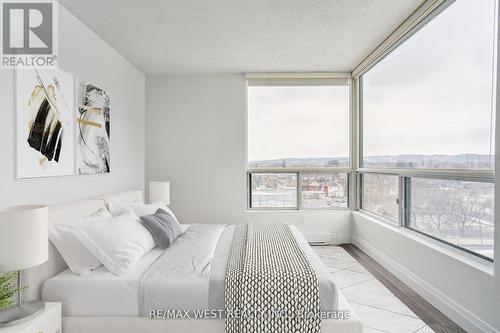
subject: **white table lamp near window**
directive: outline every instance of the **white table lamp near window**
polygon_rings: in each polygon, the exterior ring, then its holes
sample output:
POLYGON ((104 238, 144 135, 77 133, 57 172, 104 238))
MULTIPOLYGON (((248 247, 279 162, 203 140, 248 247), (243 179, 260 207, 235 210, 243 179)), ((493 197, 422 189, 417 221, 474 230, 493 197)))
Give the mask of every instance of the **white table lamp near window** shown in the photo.
POLYGON ((150 203, 159 202, 157 201, 163 202, 167 207, 170 203, 170 183, 165 181, 150 181, 149 184, 149 193, 148 197, 150 203))
MULTIPOLYGON (((0 272, 5 272, 18 271, 18 287, 22 287, 21 274, 20 270, 33 267, 43 263, 48 260, 48 207, 39 205, 26 205, 24 206, 17 206, 0 208, 0 272)), ((6 309, 0 310, 0 327, 7 326, 16 325, 29 319, 44 309, 44 303, 40 301, 22 302, 22 291, 19 291, 17 305, 6 309)))

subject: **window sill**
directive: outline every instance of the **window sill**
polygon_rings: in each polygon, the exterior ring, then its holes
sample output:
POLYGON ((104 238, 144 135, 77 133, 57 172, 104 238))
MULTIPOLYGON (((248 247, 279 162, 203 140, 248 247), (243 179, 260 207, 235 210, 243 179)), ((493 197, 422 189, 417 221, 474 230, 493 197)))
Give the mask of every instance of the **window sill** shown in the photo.
POLYGON ((454 247, 428 237, 415 231, 396 225, 392 223, 390 224, 375 216, 361 211, 353 211, 353 214, 364 218, 365 219, 377 224, 393 232, 399 233, 401 235, 412 240, 430 248, 438 252, 464 264, 472 267, 489 275, 494 276, 494 263, 469 254, 454 247))
POLYGON ((262 208, 246 209, 246 213, 307 213, 332 213, 341 211, 342 212, 349 212, 352 210, 351 209, 347 207, 345 208, 330 208, 322 209, 324 208, 310 209, 303 209, 271 208, 267 208, 269 209, 262 208))

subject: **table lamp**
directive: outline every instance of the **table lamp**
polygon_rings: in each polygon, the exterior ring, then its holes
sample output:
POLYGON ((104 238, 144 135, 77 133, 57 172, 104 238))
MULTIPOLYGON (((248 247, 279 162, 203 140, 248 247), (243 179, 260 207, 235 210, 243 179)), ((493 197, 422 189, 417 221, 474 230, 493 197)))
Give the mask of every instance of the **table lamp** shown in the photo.
POLYGON ((165 181, 150 181, 149 184, 149 193, 148 197, 149 199, 149 203, 152 203, 160 201, 161 202, 168 206, 170 203, 170 183, 165 181))
MULTIPOLYGON (((39 205, 27 205, 23 206, 17 206, 0 208, 0 272, 5 272, 18 271, 18 288, 22 288, 21 270, 36 266, 43 263, 48 260, 48 207, 39 205)), ((16 325, 29 319, 44 309, 45 304, 40 301, 22 302, 22 291, 18 290, 18 296, 17 305, 6 309, 0 310, 0 327, 16 325)))

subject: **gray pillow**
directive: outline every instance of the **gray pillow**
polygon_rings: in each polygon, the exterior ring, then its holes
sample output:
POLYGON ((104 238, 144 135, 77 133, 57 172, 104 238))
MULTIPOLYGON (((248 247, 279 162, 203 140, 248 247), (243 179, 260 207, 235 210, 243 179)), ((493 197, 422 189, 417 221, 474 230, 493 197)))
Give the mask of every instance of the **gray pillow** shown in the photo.
POLYGON ((162 249, 168 248, 178 236, 182 234, 182 230, 180 225, 175 218, 166 211, 160 208, 153 214, 141 217, 141 221, 144 226, 151 234, 154 240, 156 245, 162 249))

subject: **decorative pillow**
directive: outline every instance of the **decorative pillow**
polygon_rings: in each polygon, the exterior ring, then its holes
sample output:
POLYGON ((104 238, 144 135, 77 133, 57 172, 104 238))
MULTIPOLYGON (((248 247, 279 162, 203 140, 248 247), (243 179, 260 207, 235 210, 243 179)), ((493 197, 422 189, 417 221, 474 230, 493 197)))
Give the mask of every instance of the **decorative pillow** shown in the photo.
POLYGON ((86 224, 99 223, 100 221, 113 217, 107 210, 103 208, 93 215, 83 218, 63 220, 49 224, 49 238, 63 258, 72 272, 76 274, 83 275, 89 274, 92 270, 101 266, 102 264, 76 237, 72 231, 76 228, 86 224))
POLYGON ((162 249, 168 248, 177 237, 183 233, 182 229, 180 225, 177 220, 173 217, 166 211, 160 208, 155 214, 140 217, 142 223, 145 227, 151 234, 154 240, 156 245, 162 249))
POLYGON ((120 275, 127 271, 132 267, 147 253, 155 246, 155 242, 150 233, 144 227, 137 216, 133 214, 125 214, 105 220, 100 223, 89 224, 83 225, 79 228, 74 230, 75 235, 90 252, 97 257, 108 270, 116 275, 120 275))
POLYGON ((178 224, 178 220, 175 215, 166 205, 161 202, 156 202, 151 204, 135 203, 129 203, 125 204, 121 203, 108 203, 108 208, 110 212, 113 216, 117 216, 129 213, 133 213, 139 217, 155 214, 157 210, 161 208, 174 218, 178 224))

